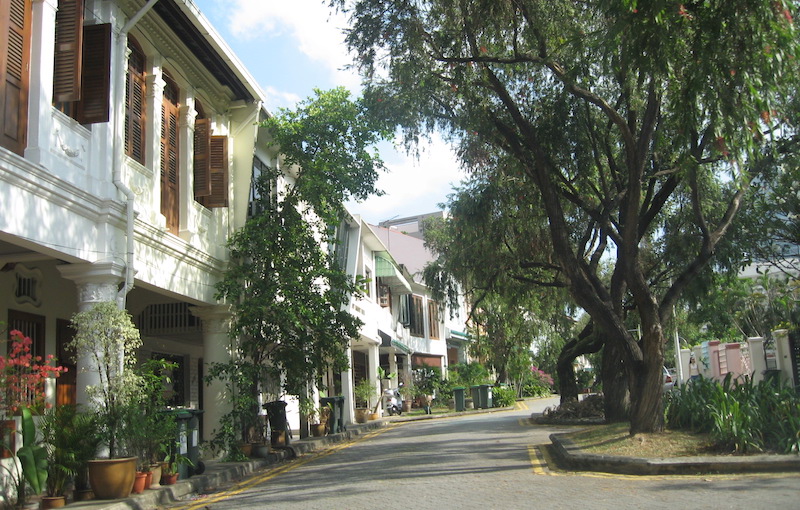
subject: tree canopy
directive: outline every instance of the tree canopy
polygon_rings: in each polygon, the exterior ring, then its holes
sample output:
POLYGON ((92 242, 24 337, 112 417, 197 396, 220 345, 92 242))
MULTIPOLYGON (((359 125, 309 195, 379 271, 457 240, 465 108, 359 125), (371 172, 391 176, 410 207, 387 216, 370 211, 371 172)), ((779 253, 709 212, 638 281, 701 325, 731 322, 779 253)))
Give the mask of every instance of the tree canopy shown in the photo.
POLYGON ((412 2, 385 0, 331 1, 350 12, 352 23, 347 39, 366 82, 365 96, 375 111, 399 124, 411 142, 433 129, 443 130, 459 146, 462 163, 474 172, 499 171, 527 183, 531 192, 517 200, 539 206, 547 220, 546 234, 553 261, 573 300, 591 316, 594 328, 616 347, 625 364, 631 391, 631 433, 663 428, 661 402, 664 326, 678 297, 710 261, 730 228, 754 178, 764 171, 763 160, 788 132, 786 106, 798 74, 793 2, 744 0, 691 2, 612 0, 581 2, 562 0, 429 0, 412 2), (653 285, 648 269, 653 245, 663 241, 676 211, 685 211, 685 258, 659 274, 662 285, 653 285), (641 340, 628 332, 626 300, 641 323, 641 340), (602 278, 599 272, 603 260, 613 260, 610 278, 602 278))

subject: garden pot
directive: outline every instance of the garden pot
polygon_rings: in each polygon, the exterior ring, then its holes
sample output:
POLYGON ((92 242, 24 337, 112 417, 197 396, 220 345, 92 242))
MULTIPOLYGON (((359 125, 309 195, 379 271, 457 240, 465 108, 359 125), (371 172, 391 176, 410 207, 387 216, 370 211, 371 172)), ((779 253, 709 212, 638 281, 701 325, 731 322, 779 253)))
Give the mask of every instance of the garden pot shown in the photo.
POLYGON ((274 447, 281 447, 286 446, 287 441, 286 440, 286 430, 271 430, 271 445, 274 447))
POLYGON ((326 425, 328 424, 311 424, 310 427, 311 432, 312 436, 317 437, 321 437, 325 435, 326 429, 326 425))
POLYGON ((41 503, 41 509, 43 510, 55 508, 60 508, 66 506, 66 498, 63 496, 57 496, 51 497, 47 496, 42 498, 41 503))
POLYGON ((271 451, 270 445, 265 443, 261 443, 257 444, 254 444, 252 453, 253 457, 258 458, 268 458, 269 454, 271 451))
POLYGON ((147 478, 147 472, 136 472, 133 486, 132 493, 138 494, 144 492, 147 478))
POLYGON ((135 480, 137 457, 128 457, 130 458, 110 459, 100 459, 92 460, 88 462, 90 484, 96 499, 119 499, 127 497, 130 495, 135 480))
POLYGON ((94 499, 94 493, 91 489, 87 489, 77 490, 77 489, 73 491, 73 497, 74 501, 88 501, 94 499))
POLYGON ((356 422, 362 424, 367 422, 368 420, 369 411, 368 409, 360 408, 356 408, 355 411, 355 416, 356 422))
POLYGON ((369 413, 368 418, 371 421, 378 420, 380 416, 379 413, 369 413))
POLYGON ((155 464, 151 466, 150 465, 151 482, 148 487, 158 486, 160 483, 162 468, 161 464, 155 464))
POLYGON ((173 485, 177 482, 179 474, 176 472, 177 473, 166 474, 162 474, 161 480, 160 481, 161 485, 173 485))
POLYGON ((239 448, 242 454, 248 457, 250 457, 252 453, 252 446, 254 446, 250 443, 239 443, 239 448))

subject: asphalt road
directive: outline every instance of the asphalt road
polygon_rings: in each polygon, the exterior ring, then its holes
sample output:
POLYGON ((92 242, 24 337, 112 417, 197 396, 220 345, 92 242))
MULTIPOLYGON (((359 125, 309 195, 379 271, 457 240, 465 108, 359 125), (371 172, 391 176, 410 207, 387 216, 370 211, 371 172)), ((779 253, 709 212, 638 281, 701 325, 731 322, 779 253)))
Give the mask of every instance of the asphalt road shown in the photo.
POLYGON ((337 446, 258 473, 243 482, 172 507, 186 509, 356 509, 511 509, 522 508, 577 509, 663 508, 675 510, 692 509, 800 509, 800 473, 760 475, 649 476, 645 477, 566 472, 549 463, 547 455, 537 445, 549 444, 548 434, 570 428, 532 425, 527 417, 558 401, 549 399, 525 402, 518 410, 392 425, 347 444, 337 446))

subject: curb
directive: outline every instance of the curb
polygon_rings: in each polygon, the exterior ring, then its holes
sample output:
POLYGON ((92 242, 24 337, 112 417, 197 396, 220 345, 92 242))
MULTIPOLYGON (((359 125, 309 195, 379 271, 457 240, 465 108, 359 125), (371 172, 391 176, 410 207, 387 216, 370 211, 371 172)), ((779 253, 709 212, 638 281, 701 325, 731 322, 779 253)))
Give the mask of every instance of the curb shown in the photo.
POLYGON ((631 475, 703 474, 715 473, 724 474, 800 471, 800 455, 769 455, 714 457, 642 458, 584 453, 582 449, 562 433, 554 433, 549 436, 553 446, 554 456, 559 464, 570 469, 582 471, 592 471, 631 475))

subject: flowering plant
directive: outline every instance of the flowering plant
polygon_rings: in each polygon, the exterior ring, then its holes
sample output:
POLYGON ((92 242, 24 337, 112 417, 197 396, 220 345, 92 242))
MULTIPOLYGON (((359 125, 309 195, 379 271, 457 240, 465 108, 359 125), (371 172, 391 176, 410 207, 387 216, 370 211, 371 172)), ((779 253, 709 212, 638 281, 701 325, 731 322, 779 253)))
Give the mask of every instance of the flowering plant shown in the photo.
POLYGON ((45 379, 58 377, 68 369, 61 366, 53 366, 55 359, 53 355, 49 355, 44 358, 38 355, 34 356, 31 351, 32 340, 18 330, 11 330, 10 335, 10 345, 6 356, 0 355, 0 410, 4 411, 7 415, 16 413, 24 406, 40 413, 45 407, 49 407, 45 402, 45 379))

